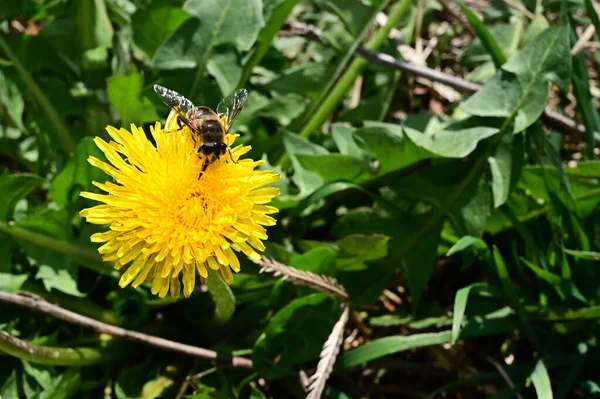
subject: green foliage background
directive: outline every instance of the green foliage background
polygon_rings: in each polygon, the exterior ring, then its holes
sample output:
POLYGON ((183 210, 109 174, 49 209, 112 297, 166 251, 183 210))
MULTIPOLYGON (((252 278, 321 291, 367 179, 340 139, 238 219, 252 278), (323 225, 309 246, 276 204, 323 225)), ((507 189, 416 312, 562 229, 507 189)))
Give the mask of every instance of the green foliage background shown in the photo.
MULTIPOLYGON (((600 308, 598 291, 600 167, 592 133, 600 128, 590 77, 597 76, 599 55, 588 50, 571 55, 579 26, 600 25, 590 0, 546 1, 512 0, 532 12, 533 20, 501 1, 459 3, 476 39, 460 48, 457 60, 452 37, 465 37, 466 27, 451 18, 440 3, 403 0, 185 0, 7 0, 0 8, 0 291, 27 291, 75 312, 108 323, 200 347, 253 358, 254 370, 223 368, 190 384, 186 398, 304 398, 296 373, 316 367, 320 351, 341 311, 335 299, 261 273, 247 260, 230 288, 215 280, 189 298, 158 300, 147 287, 118 289, 119 273, 102 263, 89 237, 100 228, 86 224, 77 213, 93 203, 77 195, 107 177, 85 161, 91 155, 102 157, 91 137, 106 137, 105 126, 149 125, 166 117, 168 110, 151 89, 157 83, 181 92, 197 104, 213 106, 239 86, 250 89, 249 101, 234 128, 253 149, 248 155, 281 172, 278 225, 270 229, 266 255, 296 268, 336 278, 349 292, 353 316, 345 331, 354 337, 340 355, 323 397, 397 397, 403 395, 458 397, 579 397, 600 391, 597 367, 600 308), (441 31, 427 64, 484 85, 480 91, 458 103, 444 103, 444 114, 429 113, 427 95, 413 95, 414 78, 354 55, 359 45, 402 58, 388 36, 393 27, 408 46, 420 36, 441 31), (550 95, 561 113, 568 104, 569 92, 576 100, 575 117, 585 125, 577 162, 566 165, 573 152, 559 133, 539 122, 550 95), (319 42, 302 35, 280 35, 289 19, 312 25, 321 31, 319 42), (470 9, 474 3, 487 5, 482 22, 470 9), (383 27, 374 21, 381 11, 390 18, 383 27)), ((55 362, 16 352, 0 335, 0 398, 114 397, 119 398, 175 397, 186 375, 211 368, 210 362, 129 343, 13 305, 1 304, 0 330, 31 343, 64 350, 55 362)))

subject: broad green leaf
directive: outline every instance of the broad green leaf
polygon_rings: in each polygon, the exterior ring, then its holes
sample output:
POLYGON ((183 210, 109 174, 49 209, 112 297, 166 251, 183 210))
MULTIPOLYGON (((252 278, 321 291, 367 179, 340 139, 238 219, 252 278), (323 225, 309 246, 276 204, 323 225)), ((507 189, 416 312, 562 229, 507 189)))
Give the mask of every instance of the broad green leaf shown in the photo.
POLYGON ((564 57, 570 52, 569 39, 568 20, 564 19, 542 33, 536 38, 535 42, 525 47, 503 65, 503 69, 518 76, 528 77, 532 84, 536 84, 538 80, 545 81, 549 80, 554 82, 564 93, 568 92, 569 88, 571 73, 571 66, 570 57, 564 57))
POLYGON ((242 71, 241 62, 237 54, 233 48, 228 48, 214 53, 208 61, 206 67, 208 72, 215 78, 224 97, 225 97, 232 93, 237 87, 242 75, 242 71))
POLYGON ((515 136, 513 135, 505 135, 492 156, 488 157, 488 163, 490 168, 492 179, 492 190, 494 201, 494 207, 497 208, 504 204, 508 199, 510 192, 513 190, 520 178, 523 165, 523 158, 524 154, 523 139, 522 135, 515 136))
MULTIPOLYGON (((448 197, 453 191, 467 172, 465 164, 458 165, 444 162, 427 169, 422 172, 390 183, 390 187, 399 195, 432 204, 436 207, 443 206, 448 197)), ((464 189, 448 211, 451 222, 458 235, 469 235, 475 237, 480 237, 484 230, 486 221, 490 213, 492 196, 489 185, 481 173, 478 178, 474 178, 464 189)))
POLYGON ((188 0, 183 4, 183 9, 191 15, 207 23, 213 24, 215 31, 207 38, 212 46, 223 44, 234 44, 239 51, 248 51, 253 45, 260 30, 264 25, 262 5, 262 1, 258 0, 225 0, 220 3, 216 3, 210 0, 188 0))
POLYGON ((333 153, 335 154, 319 155, 296 154, 297 159, 304 169, 318 174, 322 179, 324 184, 335 181, 346 181, 355 182, 363 180, 367 171, 367 167, 364 162, 354 157, 348 155, 333 153))
POLYGON ((11 292, 15 292, 19 290, 25 281, 27 280, 28 276, 27 274, 16 274, 6 273, 0 272, 0 290, 11 292))
MULTIPOLYGON (((67 294, 78 297, 86 296, 78 290, 78 268, 70 256, 66 255, 25 240, 18 239, 17 241, 29 258, 30 262, 38 268, 35 278, 41 279, 45 287, 49 291, 56 289, 67 294)), ((66 212, 46 209, 40 209, 37 213, 30 216, 26 219, 18 222, 16 226, 27 230, 64 241, 73 241, 69 226, 66 212)))
POLYGON ((235 312, 235 297, 228 284, 223 281, 217 274, 217 272, 211 270, 206 283, 210 294, 215 304, 214 320, 219 324, 224 324, 229 321, 235 312))
POLYGON ((161 44, 169 35, 173 31, 187 19, 189 15, 179 7, 170 4, 170 1, 163 1, 161 2, 153 2, 153 4, 141 9, 137 10, 132 19, 133 33, 133 38, 137 46, 146 53, 148 57, 152 58, 155 52, 161 44))
POLYGON ((345 271, 368 269, 368 266, 364 262, 385 258, 388 254, 388 244, 391 238, 381 234, 373 234, 369 235, 361 234, 351 234, 335 242, 340 249, 340 253, 337 259, 337 269, 345 271))
POLYGON ((104 182, 107 178, 106 174, 99 169, 90 165, 87 160, 90 155, 100 159, 105 159, 104 155, 96 145, 91 137, 85 137, 78 145, 74 156, 67 165, 56 177, 52 182, 49 194, 50 198, 56 202, 60 206, 64 207, 78 200, 80 192, 94 189, 92 182, 104 182))
POLYGON ((549 23, 543 13, 538 13, 530 23, 527 28, 523 36, 522 46, 526 46, 527 45, 537 38, 538 35, 550 27, 549 23))
POLYGON ((279 122, 283 126, 287 126, 296 118, 301 115, 306 106, 306 100, 304 97, 297 94, 291 93, 279 95, 274 92, 273 99, 254 113, 254 115, 273 119, 279 122))
MULTIPOLYGON (((501 52, 505 59, 516 53, 519 40, 523 28, 521 22, 517 18, 517 23, 500 23, 492 25, 488 24, 485 27, 496 43, 497 48, 501 52)), ((470 66, 472 65, 485 66, 486 71, 491 71, 492 76, 499 67, 503 64, 497 65, 494 58, 486 45, 481 39, 481 34, 476 31, 477 37, 473 42, 462 54, 460 58, 460 63, 470 66)))
POLYGON ((147 122, 153 122, 159 119, 157 112, 153 104, 146 96, 142 94, 143 78, 138 72, 132 72, 127 75, 114 75, 107 80, 107 92, 110 102, 121 117, 121 126, 128 129, 131 123, 141 124, 147 122))
POLYGON ((537 395, 537 399, 553 399, 553 396, 551 382, 546 368, 542 359, 540 359, 536 364, 535 368, 531 375, 531 379, 534 385, 537 395))
POLYGON ((506 61, 506 57, 493 36, 480 19, 460 0, 458 3, 462 11, 470 24, 474 29, 478 37, 491 56, 497 68, 501 67, 506 61))
POLYGON ((333 72, 331 67, 327 65, 312 63, 288 70, 266 84, 266 88, 283 94, 292 93, 300 94, 310 98, 314 98, 321 92, 324 85, 333 72))
POLYGON ((174 31, 170 35, 155 52, 152 61, 153 66, 158 69, 199 68, 199 74, 203 71, 211 57, 215 47, 221 45, 234 45, 238 51, 248 51, 255 41, 260 30, 264 23, 262 13, 262 2, 258 0, 224 0, 220 3, 209 0, 187 0, 182 9, 193 17, 187 20, 174 31))
POLYGON ((294 170, 294 175, 291 180, 299 187, 301 196, 302 195, 310 194, 319 187, 323 185, 323 179, 317 174, 303 168, 299 160, 297 159, 296 154, 321 155, 328 154, 328 151, 322 147, 312 143, 296 134, 285 132, 284 134, 283 141, 286 151, 290 156, 294 170))
POLYGON ((462 158, 474 151, 479 141, 498 133, 499 128, 485 126, 485 122, 478 118, 467 119, 450 125, 433 135, 427 135, 412 129, 404 127, 404 131, 414 144, 432 153, 442 157, 451 158, 462 158))
POLYGON ((359 159, 365 159, 367 155, 359 146, 356 142, 353 135, 356 129, 341 123, 334 123, 331 128, 331 135, 340 153, 345 155, 349 155, 359 159))
POLYGON ((383 174, 412 165, 417 162, 426 159, 435 158, 438 156, 416 145, 408 136, 404 135, 402 126, 386 123, 376 123, 372 122, 370 126, 358 129, 354 133, 355 140, 361 149, 375 158, 379 161, 379 173, 383 174))
POLYGON ((270 318, 264 332, 256 342, 252 355, 254 366, 258 373, 265 378, 277 378, 292 373, 295 366, 316 358, 339 316, 339 310, 335 300, 321 293, 317 293, 294 300, 270 318))
POLYGON ((317 274, 335 277, 336 271, 335 261, 336 259, 336 252, 333 250, 324 246, 318 246, 320 247, 314 248, 303 254, 294 256, 290 261, 290 265, 298 269, 311 272, 317 274))
POLYGON ((567 22, 563 21, 543 32, 535 41, 524 48, 507 62, 503 66, 503 70, 491 79, 475 94, 468 99, 463 105, 463 109, 473 115, 495 117, 515 117, 515 125, 513 131, 517 134, 536 121, 543 111, 549 95, 549 87, 548 80, 552 80, 562 89, 568 89, 571 71, 567 22))
POLYGON ((0 177, 0 199, 0 221, 7 221, 9 218, 13 210, 16 203, 27 196, 33 189, 42 183, 43 179, 37 175, 27 174, 14 174, 12 175, 5 172, 0 177))

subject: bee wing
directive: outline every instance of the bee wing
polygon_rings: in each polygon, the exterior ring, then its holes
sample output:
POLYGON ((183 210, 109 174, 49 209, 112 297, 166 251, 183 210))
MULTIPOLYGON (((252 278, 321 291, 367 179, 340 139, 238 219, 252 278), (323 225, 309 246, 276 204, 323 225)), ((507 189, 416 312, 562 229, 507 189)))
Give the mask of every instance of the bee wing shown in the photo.
POLYGON ((228 131, 243 108, 246 104, 248 93, 247 89, 240 89, 231 94, 222 100, 218 105, 216 109, 217 114, 219 115, 224 122, 224 126, 225 132, 229 132, 228 131))
POLYGON ((187 125, 191 127, 191 122, 187 116, 188 112, 196 108, 193 103, 182 95, 177 92, 155 84, 154 89, 163 102, 178 114, 179 119, 187 125))

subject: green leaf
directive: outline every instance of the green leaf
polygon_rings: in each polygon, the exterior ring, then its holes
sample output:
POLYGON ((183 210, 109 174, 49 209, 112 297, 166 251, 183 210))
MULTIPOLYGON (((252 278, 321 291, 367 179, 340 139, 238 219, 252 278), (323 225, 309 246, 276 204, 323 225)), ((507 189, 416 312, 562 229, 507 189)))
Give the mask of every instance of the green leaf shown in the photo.
POLYGON ((161 44, 169 35, 172 32, 186 20, 189 18, 189 15, 179 7, 174 6, 168 1, 156 2, 151 5, 136 11, 132 18, 133 34, 134 41, 138 47, 146 53, 148 57, 152 58, 161 44))
POLYGON ((395 353, 421 347, 444 344, 451 340, 451 331, 443 331, 445 332, 433 333, 413 334, 409 336, 390 336, 377 339, 341 354, 336 364, 336 368, 340 369, 344 369, 361 365, 361 364, 375 359, 395 353))
POLYGON ((494 135, 499 132, 499 128, 485 126, 479 118, 473 118, 460 121, 450 125, 433 135, 428 135, 409 128, 403 128, 406 135, 418 146, 432 153, 442 157, 451 158, 462 158, 474 151, 479 141, 494 135))
POLYGON ((563 21, 543 32, 535 41, 524 48, 515 56, 503 65, 503 70, 491 79, 475 94, 468 99, 462 106, 464 110, 473 115, 481 116, 515 118, 514 132, 518 133, 538 120, 544 109, 549 95, 549 87, 548 80, 552 80, 562 89, 568 89, 571 71, 567 22, 563 21))
POLYGON ((534 347, 537 346, 537 339, 533 332, 533 331, 527 320, 527 317, 523 307, 520 302, 520 300, 513 282, 511 280, 504 261, 498 249, 494 246, 492 253, 497 272, 503 286, 506 295, 510 304, 514 309, 520 322, 521 327, 527 335, 534 347))
POLYGON ((16 203, 27 196, 33 189, 42 183, 43 179, 37 175, 27 174, 16 174, 12 175, 5 172, 0 177, 0 199, 0 221, 7 221, 10 217, 16 203))
MULTIPOLYGON (((574 93, 577 99, 577 107, 581 116, 586 129, 585 134, 587 145, 587 157, 594 160, 595 133, 600 131, 600 118, 592 97, 590 91, 589 77, 587 69, 587 62, 584 54, 580 51, 579 53, 573 56, 573 73, 572 80, 574 93)), ((577 33, 573 25, 571 28, 571 36, 572 40, 577 40, 577 33)))
POLYGON ((299 0, 265 0, 263 4, 263 16, 265 20, 265 25, 259 33, 256 41, 257 43, 250 57, 245 63, 243 67, 243 71, 241 81, 241 85, 245 85, 252 74, 253 69, 256 67, 267 53, 277 35, 295 6, 299 0))
POLYGON ((208 72, 215 78, 224 97, 227 96, 235 90, 242 75, 242 71, 241 62, 237 54, 233 48, 227 48, 215 53, 208 61, 206 67, 208 72))
POLYGON ((8 114, 13 123, 21 130, 25 130, 23 123, 22 116, 24 108, 24 101, 17 85, 13 79, 8 79, 3 71, 0 69, 0 103, 5 107, 8 114))
POLYGON ((436 155, 416 145, 408 136, 403 133, 405 131, 401 126, 387 123, 374 122, 370 122, 369 126, 359 129, 354 132, 354 137, 357 143, 363 151, 371 155, 379 161, 379 173, 384 174, 395 170, 404 168, 424 159, 436 158, 436 155))
POLYGON ((460 332, 464 317, 468 299, 470 294, 472 290, 488 286, 484 283, 474 283, 457 291, 455 298, 454 305, 453 315, 452 330, 452 344, 455 344, 459 337, 460 332))
POLYGON ((351 234, 337 241, 336 244, 340 249, 340 253, 337 259, 337 269, 345 271, 369 269, 365 262, 385 258, 388 254, 388 242, 392 238, 382 234, 373 234, 369 235, 361 234, 351 234))
POLYGON ((291 180, 298 186, 301 195, 306 195, 311 193, 323 185, 323 179, 317 174, 311 171, 304 169, 295 154, 321 155, 328 154, 328 151, 322 147, 311 142, 295 134, 284 132, 283 142, 284 146, 292 161, 292 165, 294 166, 294 175, 291 180))
POLYGON ((354 138, 354 133, 356 129, 341 123, 333 123, 331 129, 331 135, 340 153, 345 155, 349 155, 359 159, 364 159, 368 156, 359 146, 354 138))
MULTIPOLYGON (((221 2, 216 2, 209 0, 187 0, 182 8, 192 17, 179 26, 162 44, 156 51, 152 59, 152 65, 159 69, 198 68, 197 74, 201 74, 209 61, 215 47, 221 45, 233 45, 239 51, 248 51, 254 43, 261 28, 264 24, 262 13, 262 2, 258 0, 225 0, 221 2)), ((197 81, 191 88, 191 97, 195 95, 197 81)))
POLYGON ((69 161, 67 165, 56 177, 52 182, 49 194, 50 198, 59 205, 64 207, 78 200, 81 191, 87 191, 95 189, 92 182, 104 182, 107 178, 106 174, 101 170, 89 164, 87 160, 90 155, 102 160, 105 159, 104 155, 94 142, 91 137, 86 137, 77 146, 74 156, 69 161))
POLYGON ((324 294, 316 293, 295 300, 287 305, 269 319, 269 322, 264 331, 255 344, 252 354, 255 369, 262 376, 269 379, 276 378, 293 373, 295 366, 316 358, 339 316, 339 310, 336 301, 324 294))
POLYGON ((460 7, 470 24, 474 29, 478 37, 490 54, 497 68, 500 68, 507 60, 495 39, 483 23, 462 1, 457 1, 460 7))
POLYGON ((107 86, 107 92, 110 102, 121 117, 121 125, 128 128, 131 123, 141 124, 147 122, 153 122, 159 119, 158 115, 154 106, 146 96, 142 94, 143 78, 138 72, 132 72, 127 75, 114 75, 108 79, 107 86))
POLYGON ((228 284, 223 281, 217 274, 217 272, 211 270, 206 283, 210 294, 215 304, 214 320, 219 324, 223 324, 230 320, 235 312, 235 297, 228 284))
POLYGON ((482 248, 487 248, 485 242, 480 238, 469 236, 468 235, 462 237, 447 251, 446 256, 450 256, 454 254, 462 251, 472 246, 473 246, 479 249, 482 248))
POLYGON ((15 292, 19 290, 25 281, 27 280, 28 276, 27 274, 20 274, 0 273, 0 290, 11 292, 15 292))
POLYGON ((553 396, 550 378, 547 370, 542 359, 539 359, 531 375, 531 379, 534 385, 537 395, 537 399, 552 399, 553 396))
POLYGON ((593 4, 591 0, 584 0, 585 5, 588 16, 592 22, 595 28, 595 36, 600 39, 600 19, 593 4))
POLYGON ((492 177, 492 190, 494 201, 494 207, 498 208, 507 201, 510 193, 516 186, 521 174, 523 164, 524 148, 524 143, 522 135, 515 136, 513 135, 505 135, 492 156, 488 157, 488 162, 492 177))
POLYGON ((591 260, 596 261, 600 261, 600 252, 587 251, 573 250, 565 248, 563 248, 564 251, 569 254, 579 259, 591 260))
POLYGON ((318 174, 322 179, 324 183, 329 183, 335 181, 345 181, 354 182, 364 180, 360 178, 365 174, 367 168, 364 162, 354 157, 348 155, 333 153, 335 154, 319 155, 296 154, 297 159, 304 169, 318 174))
POLYGON ((298 269, 311 272, 317 274, 325 275, 333 277, 336 273, 336 268, 335 264, 336 256, 336 252, 330 248, 323 246, 318 246, 320 247, 314 248, 303 254, 293 256, 289 264, 298 269))

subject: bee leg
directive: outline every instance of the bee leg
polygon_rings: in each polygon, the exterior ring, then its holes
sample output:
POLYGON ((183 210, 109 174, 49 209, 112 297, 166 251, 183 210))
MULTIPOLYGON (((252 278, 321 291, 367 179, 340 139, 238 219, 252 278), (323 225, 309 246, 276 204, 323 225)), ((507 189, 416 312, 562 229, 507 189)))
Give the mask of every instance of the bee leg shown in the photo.
POLYGON ((199 174, 198 179, 199 181, 205 171, 209 165, 210 164, 208 159, 205 159, 202 166, 201 172, 199 174))
POLYGON ((232 162, 236 164, 238 163, 233 157, 233 155, 229 146, 225 143, 221 143, 221 147, 220 152, 221 150, 221 155, 224 155, 226 151, 229 155, 229 158, 232 162))

